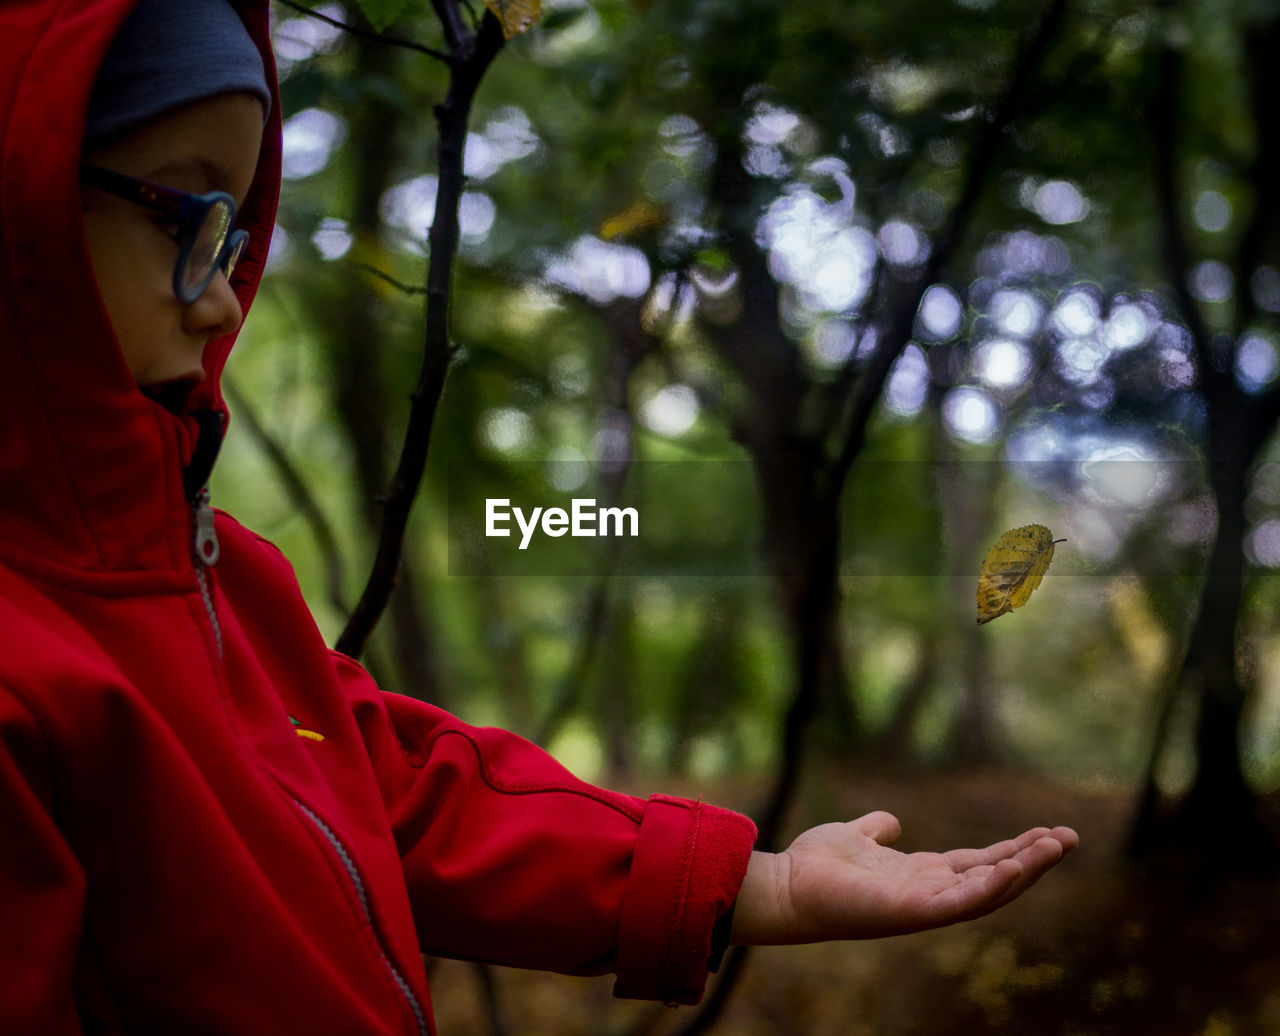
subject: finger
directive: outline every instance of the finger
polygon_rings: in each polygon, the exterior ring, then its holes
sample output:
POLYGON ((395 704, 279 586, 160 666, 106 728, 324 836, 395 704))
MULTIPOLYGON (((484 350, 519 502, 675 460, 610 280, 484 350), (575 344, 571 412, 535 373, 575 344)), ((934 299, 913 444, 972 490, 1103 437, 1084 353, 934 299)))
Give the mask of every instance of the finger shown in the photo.
POLYGON ((1060 860, 1066 854, 1067 850, 1062 841, 1049 834, 1038 839, 1031 845, 1019 852, 1016 858, 1033 877, 1037 878, 1060 860))
POLYGON ((1009 839, 981 849, 966 849, 952 850, 942 855, 957 873, 963 873, 973 867, 993 865, 1001 859, 1014 858, 1041 839, 1047 837, 1059 841, 1064 856, 1079 844, 1079 836, 1072 828, 1059 826, 1052 829, 1041 827, 1031 829, 1013 839, 1009 839))
POLYGON ((881 845, 890 846, 896 843, 901 836, 901 825, 897 818, 888 812, 876 811, 865 815, 851 822, 851 826, 859 833, 868 836, 881 845))
POLYGON ((1032 886, 1046 873, 1061 860, 1067 850, 1062 842, 1051 836, 1046 836, 1039 839, 1021 852, 1011 862, 1017 865, 1020 869, 1013 882, 1002 891, 992 909, 1002 906, 1016 898, 1032 886))
POLYGON ((1056 839, 1063 847, 1064 855, 1075 849, 1078 845, 1080 840, 1077 832, 1073 828, 1062 826, 1051 829, 1050 836, 1056 839))
MULTIPOLYGON (((1078 837, 1070 828, 1060 828, 1034 838, 1029 844, 1023 844, 1028 836, 1037 834, 1035 829, 1018 838, 989 848, 1000 852, 1012 845, 1022 845, 1021 849, 1011 856, 1005 855, 993 863, 977 863, 968 869, 963 880, 937 897, 931 906, 932 924, 943 925, 975 918, 990 913, 1015 899, 1028 889, 1078 843, 1078 837)), ((959 850, 955 853, 985 853, 989 850, 959 850)))
POLYGON ((945 860, 959 874, 977 866, 991 866, 1003 859, 1012 859, 1040 839, 1051 834, 1050 829, 1041 827, 1029 830, 1015 838, 1002 841, 981 849, 959 849, 949 851, 943 854, 945 860))

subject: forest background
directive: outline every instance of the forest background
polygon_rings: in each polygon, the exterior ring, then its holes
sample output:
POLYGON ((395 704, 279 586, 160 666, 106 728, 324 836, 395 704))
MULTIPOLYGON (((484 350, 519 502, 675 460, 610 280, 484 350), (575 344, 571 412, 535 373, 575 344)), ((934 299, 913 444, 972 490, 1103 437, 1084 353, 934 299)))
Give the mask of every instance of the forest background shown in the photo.
POLYGON ((594 1033, 1259 1033, 1280 1030, 1276 825, 1280 767, 1280 462, 1271 439, 1280 409, 1280 5, 1262 0, 913 0, 884 5, 830 0, 546 0, 527 31, 508 40, 479 2, 366 0, 274 8, 285 123, 284 193, 268 273, 225 380, 234 416, 213 486, 215 500, 286 550, 326 636, 359 654, 383 685, 538 740, 587 780, 703 796, 752 814, 773 847, 809 824, 885 807, 902 818, 910 850, 986 842, 1034 822, 1076 825, 1084 846, 1025 900, 983 922, 901 940, 732 954, 702 1008, 679 1011, 609 1000, 609 983, 432 961, 442 1031, 594 1033), (483 535, 485 498, 565 508, 573 496, 638 509, 639 539, 541 541, 527 551, 483 535), (1066 540, 1027 607, 979 628, 973 608, 979 562, 1001 530, 1036 521, 1066 540), (375 561, 386 518, 409 504, 392 480, 425 459, 425 477, 390 568, 375 561), (383 616, 351 623, 372 566, 397 577, 383 616))

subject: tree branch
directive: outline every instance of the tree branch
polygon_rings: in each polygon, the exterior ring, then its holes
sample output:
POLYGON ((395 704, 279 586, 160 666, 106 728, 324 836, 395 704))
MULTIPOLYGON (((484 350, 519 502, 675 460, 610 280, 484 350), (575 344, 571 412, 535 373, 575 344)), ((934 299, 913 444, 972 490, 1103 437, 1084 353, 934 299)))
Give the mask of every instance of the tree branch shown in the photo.
POLYGON ((972 216, 1011 123, 1022 113, 1022 105, 1033 77, 1038 73, 1063 21, 1068 0, 1050 0, 1042 18, 1018 50, 1018 57, 1005 90, 979 134, 966 169, 960 193, 943 230, 919 276, 902 293, 878 339, 874 353, 854 385, 843 443, 833 468, 834 483, 841 486, 864 443, 867 426, 893 366, 909 342, 921 301, 966 235, 972 216))
MULTIPOLYGON (((385 608, 396 581, 408 518, 425 468, 431 432, 453 351, 449 334, 449 309, 453 268, 459 237, 458 210, 463 188, 463 157, 471 104, 484 73, 503 45, 503 33, 496 19, 487 14, 476 37, 459 42, 445 101, 435 109, 439 131, 438 190, 430 236, 423 360, 399 461, 386 497, 382 530, 369 581, 336 646, 344 653, 357 658, 385 608)), ((457 13, 449 0, 434 0, 437 11, 457 13)))
MULTIPOLYGON (((1255 153, 1248 172, 1253 193, 1254 211, 1240 243, 1236 265, 1238 332, 1242 334, 1263 315, 1250 286, 1252 278, 1261 264, 1280 258, 1280 203, 1275 186, 1280 177, 1280 115, 1273 100, 1280 89, 1280 65, 1275 60, 1275 49, 1280 43, 1280 16, 1258 29, 1245 38, 1246 67, 1255 137, 1255 153)), ((1280 382, 1276 382, 1258 397, 1251 410, 1252 432, 1260 447, 1280 419, 1280 382)))
POLYGON ((351 268, 375 277, 404 293, 410 295, 424 295, 428 292, 424 286, 410 285, 396 279, 372 264, 352 261, 348 263, 351 268))
POLYGON ((480 28, 474 36, 468 30, 462 21, 457 0, 432 0, 432 6, 443 27, 453 60, 465 62, 472 58, 471 52, 480 31, 483 31, 483 19, 480 28))
POLYGON ((1157 85, 1150 109, 1157 208, 1162 233, 1166 269, 1180 314, 1190 333, 1203 387, 1210 407, 1215 407, 1222 376, 1212 362, 1209 331, 1198 303, 1191 293, 1188 283, 1191 262, 1189 248, 1179 212, 1176 129, 1178 120, 1177 93, 1182 64, 1180 56, 1171 47, 1160 48, 1157 61, 1157 85))
POLYGON ((328 24, 356 37, 410 50, 424 54, 447 65, 452 65, 453 59, 450 55, 430 47, 405 38, 388 35, 347 23, 311 9, 297 0, 276 0, 281 4, 294 10, 305 16, 328 24))
POLYGON ((1269 23, 1249 33, 1244 43, 1251 113, 1254 125, 1255 152, 1247 172, 1253 195, 1253 214, 1240 243, 1237 267, 1242 331, 1257 314, 1257 307, 1248 288, 1250 278, 1260 264, 1275 258, 1280 245, 1280 201, 1275 187, 1280 177, 1280 116, 1274 100, 1280 93, 1280 64, 1275 61, 1276 49, 1280 44, 1280 16, 1269 23))

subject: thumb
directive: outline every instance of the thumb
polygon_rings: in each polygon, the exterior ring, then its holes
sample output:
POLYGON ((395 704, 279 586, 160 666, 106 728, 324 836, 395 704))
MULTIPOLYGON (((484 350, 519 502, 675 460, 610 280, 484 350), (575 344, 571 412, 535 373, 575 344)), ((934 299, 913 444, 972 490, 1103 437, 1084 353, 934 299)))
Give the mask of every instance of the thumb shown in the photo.
POLYGON ((869 837, 879 844, 885 846, 892 846, 898 841, 902 833, 900 823, 894 815, 883 811, 876 811, 865 815, 851 822, 853 829, 859 833, 869 837))

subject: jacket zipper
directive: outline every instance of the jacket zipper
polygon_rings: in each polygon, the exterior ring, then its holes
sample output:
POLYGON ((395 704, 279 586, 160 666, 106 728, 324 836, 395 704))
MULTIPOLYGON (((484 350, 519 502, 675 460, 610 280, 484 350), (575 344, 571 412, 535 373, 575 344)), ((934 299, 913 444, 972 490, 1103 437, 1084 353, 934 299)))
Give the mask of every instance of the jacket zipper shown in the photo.
MULTIPOLYGON (((424 1011, 404 976, 391 959, 373 918, 364 883, 350 854, 331 827, 301 801, 293 798, 294 803, 324 837, 337 855, 357 893, 364 919, 375 936, 381 960, 397 987, 409 1004, 415 1019, 419 1036, 430 1036, 424 1011)), ((212 626, 219 659, 223 659, 222 634, 212 596, 208 569, 217 562, 220 552, 215 526, 215 516, 211 506, 209 489, 205 485, 193 500, 194 522, 194 555, 196 572, 207 614, 212 626)))
POLYGON ((215 517, 210 501, 210 493, 206 485, 197 494, 193 502, 194 520, 194 549, 195 569, 207 615, 212 627, 219 660, 223 659, 223 646, 221 629, 214 605, 208 569, 216 563, 220 554, 220 547, 215 530, 215 517))
POLYGON ((382 936, 375 924, 364 884, 352 857, 333 829, 313 811, 298 799, 292 798, 295 804, 303 814, 323 836, 335 852, 355 889, 365 921, 374 934, 382 963, 412 1010, 419 1036, 430 1036, 424 1011, 403 974, 391 959, 382 936))

